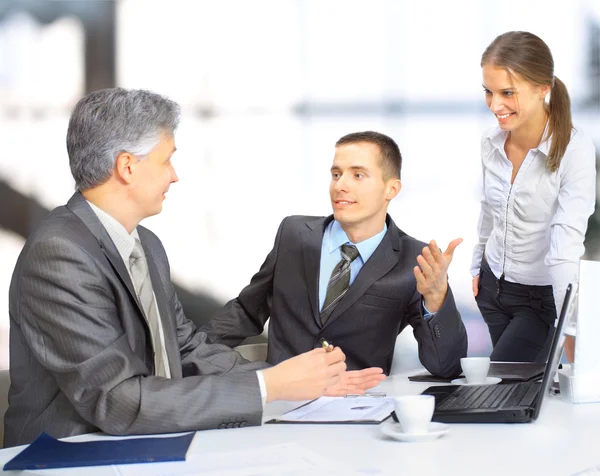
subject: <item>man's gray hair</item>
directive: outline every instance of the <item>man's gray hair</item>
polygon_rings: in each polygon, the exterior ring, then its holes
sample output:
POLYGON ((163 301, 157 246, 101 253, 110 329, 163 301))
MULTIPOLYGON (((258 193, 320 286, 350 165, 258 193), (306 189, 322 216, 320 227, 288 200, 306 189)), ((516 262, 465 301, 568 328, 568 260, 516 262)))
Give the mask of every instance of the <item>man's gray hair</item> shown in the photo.
POLYGON ((145 156, 157 146, 164 133, 173 134, 179 123, 180 108, 177 103, 161 95, 144 90, 129 90, 121 88, 111 88, 93 92, 82 98, 73 109, 69 122, 67 136, 67 147, 71 171, 76 183, 76 188, 82 191, 101 185, 110 177, 114 169, 116 159, 120 153, 127 152, 136 156, 145 156))

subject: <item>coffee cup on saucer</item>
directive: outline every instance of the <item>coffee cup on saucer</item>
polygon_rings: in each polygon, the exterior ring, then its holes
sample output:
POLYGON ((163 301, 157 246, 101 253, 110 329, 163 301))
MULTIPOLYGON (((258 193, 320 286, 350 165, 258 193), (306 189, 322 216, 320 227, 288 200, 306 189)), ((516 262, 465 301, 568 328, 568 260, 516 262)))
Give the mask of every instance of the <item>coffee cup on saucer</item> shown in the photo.
POLYGON ((403 433, 410 434, 423 434, 427 433, 433 415, 435 403, 435 397, 432 395, 407 395, 403 396, 395 397, 394 408, 395 406, 395 413, 403 433))
POLYGON ((487 378, 490 366, 490 357, 466 357, 460 359, 461 366, 466 379, 466 382, 471 385, 484 384, 486 383, 487 378))

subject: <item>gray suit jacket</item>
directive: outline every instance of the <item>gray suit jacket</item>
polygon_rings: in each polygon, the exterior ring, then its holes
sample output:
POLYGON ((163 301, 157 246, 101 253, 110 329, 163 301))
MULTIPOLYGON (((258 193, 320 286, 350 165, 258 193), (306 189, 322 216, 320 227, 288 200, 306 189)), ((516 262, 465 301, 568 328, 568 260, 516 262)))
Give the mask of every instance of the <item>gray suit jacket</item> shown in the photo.
POLYGON ((294 216, 284 219, 278 231, 273 248, 259 271, 237 298, 231 301, 208 323, 201 327, 211 341, 235 346, 245 338, 262 332, 266 320, 270 317, 268 342, 268 362, 274 364, 318 346, 320 337, 324 337, 343 349, 348 369, 360 369, 373 366, 382 367, 386 373, 390 372, 396 337, 409 324, 413 327, 422 364, 434 375, 448 377, 460 374, 460 358, 467 355, 467 335, 450 289, 443 307, 427 322, 422 316, 421 295, 417 292, 413 269, 425 243, 418 241, 402 232, 388 215, 387 220, 388 230, 379 246, 365 264, 324 326, 320 322, 318 292, 321 248, 324 231, 333 218, 294 216))
POLYGON ((9 302, 10 324, 10 378, 9 407, 5 416, 5 444, 9 446, 30 443, 42 430, 58 438, 101 430, 109 434, 126 435, 259 425, 262 417, 261 395, 255 370, 267 366, 261 362, 250 363, 226 346, 207 344, 206 337, 185 316, 170 279, 169 263, 162 244, 152 232, 140 226, 138 232, 147 257, 152 282, 161 317, 172 379, 154 377, 151 341, 148 328, 123 261, 108 234, 82 196, 77 192, 67 204, 52 211, 27 241, 16 264, 10 287, 9 302))

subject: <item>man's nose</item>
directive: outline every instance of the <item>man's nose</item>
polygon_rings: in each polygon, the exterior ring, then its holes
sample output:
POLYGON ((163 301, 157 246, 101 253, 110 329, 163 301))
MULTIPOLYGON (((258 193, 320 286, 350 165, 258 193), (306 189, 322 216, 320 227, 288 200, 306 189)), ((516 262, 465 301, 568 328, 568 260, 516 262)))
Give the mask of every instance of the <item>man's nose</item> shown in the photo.
POLYGON ((177 174, 174 168, 175 167, 171 167, 171 183, 175 183, 179 181, 178 175, 177 174))
POLYGON ((346 190, 347 182, 345 176, 346 175, 341 175, 335 183, 334 185, 334 189, 339 191, 340 190, 346 190))

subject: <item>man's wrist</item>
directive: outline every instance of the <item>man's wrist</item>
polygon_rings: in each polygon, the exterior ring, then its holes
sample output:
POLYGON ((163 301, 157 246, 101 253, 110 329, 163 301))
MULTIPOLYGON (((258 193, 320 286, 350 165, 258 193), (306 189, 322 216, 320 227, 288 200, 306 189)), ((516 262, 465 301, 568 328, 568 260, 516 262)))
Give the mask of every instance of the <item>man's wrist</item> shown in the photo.
POLYGON ((427 295, 423 295, 423 304, 427 310, 431 313, 435 313, 439 311, 442 307, 444 303, 447 296, 447 286, 446 289, 443 293, 434 293, 427 295))
POLYGON ((266 369, 262 369, 261 371, 265 388, 265 392, 266 396, 265 402, 268 403, 273 401, 279 399, 277 392, 276 386, 273 381, 272 374, 275 367, 271 367, 266 369))

